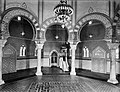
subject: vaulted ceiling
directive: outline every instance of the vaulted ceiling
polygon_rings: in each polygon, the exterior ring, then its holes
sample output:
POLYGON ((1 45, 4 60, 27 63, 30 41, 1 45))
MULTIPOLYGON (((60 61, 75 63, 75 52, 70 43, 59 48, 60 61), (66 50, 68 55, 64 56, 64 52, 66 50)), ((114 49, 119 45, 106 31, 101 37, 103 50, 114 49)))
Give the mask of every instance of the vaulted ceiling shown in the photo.
POLYGON ((33 37, 33 31, 34 29, 31 23, 30 24, 30 20, 29 22, 28 19, 24 17, 20 16, 16 16, 18 17, 15 17, 10 21, 9 26, 9 32, 11 37, 14 37, 28 39, 32 39, 33 37))
POLYGON ((96 20, 91 20, 87 22, 83 27, 80 33, 80 37, 81 41, 95 40, 100 40, 104 39, 105 35, 105 27, 104 26, 100 21, 96 20))

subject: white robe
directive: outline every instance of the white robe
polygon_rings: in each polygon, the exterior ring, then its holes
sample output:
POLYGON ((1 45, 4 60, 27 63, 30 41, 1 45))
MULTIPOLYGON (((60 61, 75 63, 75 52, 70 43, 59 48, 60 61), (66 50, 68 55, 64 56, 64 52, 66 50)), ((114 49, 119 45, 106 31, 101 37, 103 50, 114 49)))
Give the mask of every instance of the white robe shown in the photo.
POLYGON ((63 61, 63 57, 60 58, 60 63, 59 64, 61 69, 63 69, 63 71, 68 71, 68 65, 67 61, 63 61))

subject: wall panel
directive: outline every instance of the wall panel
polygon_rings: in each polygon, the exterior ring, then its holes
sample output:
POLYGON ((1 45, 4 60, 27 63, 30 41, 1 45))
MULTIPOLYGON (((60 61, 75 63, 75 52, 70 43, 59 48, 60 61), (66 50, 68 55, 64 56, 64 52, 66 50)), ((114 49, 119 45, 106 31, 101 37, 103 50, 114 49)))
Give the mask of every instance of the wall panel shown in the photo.
POLYGON ((77 21, 79 19, 90 12, 99 12, 104 13, 108 15, 109 13, 109 2, 106 0, 107 1, 103 0, 77 0, 77 21))

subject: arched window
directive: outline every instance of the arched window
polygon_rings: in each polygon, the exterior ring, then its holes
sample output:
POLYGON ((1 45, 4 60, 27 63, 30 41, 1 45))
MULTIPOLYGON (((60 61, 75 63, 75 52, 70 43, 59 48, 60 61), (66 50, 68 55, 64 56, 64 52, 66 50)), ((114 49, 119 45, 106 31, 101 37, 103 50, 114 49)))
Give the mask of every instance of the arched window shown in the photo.
POLYGON ((25 56, 26 54, 25 55, 26 52, 26 48, 23 44, 20 48, 20 56, 25 56))
POLYGON ((89 57, 89 49, 85 46, 83 49, 83 57, 89 57))
POLYGON ((37 48, 35 48, 35 54, 33 55, 37 56, 37 52, 38 52, 37 48))
POLYGON ((116 59, 119 59, 119 48, 117 48, 116 51, 116 59))

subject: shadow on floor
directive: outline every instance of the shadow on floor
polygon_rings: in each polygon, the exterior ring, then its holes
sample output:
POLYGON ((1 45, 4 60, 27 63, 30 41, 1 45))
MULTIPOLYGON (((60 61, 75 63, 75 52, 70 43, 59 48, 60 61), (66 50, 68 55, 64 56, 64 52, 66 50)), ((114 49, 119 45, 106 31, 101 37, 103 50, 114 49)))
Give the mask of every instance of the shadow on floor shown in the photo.
MULTIPOLYGON (((4 81, 6 82, 10 82, 18 80, 29 77, 37 75, 35 74, 37 69, 38 68, 33 68, 31 69, 19 70, 16 72, 7 74, 3 74, 2 76, 4 81)), ((58 67, 54 66, 52 67, 42 67, 42 71, 43 75, 69 75, 69 72, 65 72, 61 69, 58 67)))
MULTIPOLYGON (((3 73, 3 77, 2 75, 4 81, 6 82, 10 82, 18 80, 29 77, 36 76, 36 74, 35 74, 37 69, 35 68, 30 69, 20 70, 14 73, 4 74, 3 73)), ((76 69, 76 75, 78 76, 82 76, 91 78, 99 80, 106 81, 109 79, 109 74, 105 74, 101 73, 91 72, 90 70, 76 69)), ((43 75, 70 75, 70 72, 65 72, 61 69, 58 67, 56 67, 52 66, 54 67, 49 68, 51 67, 42 67, 42 71, 43 75)), ((120 83, 120 75, 117 75, 117 78, 120 83)))
POLYGON ((90 70, 80 69, 76 69, 76 73, 78 73, 75 75, 87 77, 100 80, 105 81, 107 81, 109 78, 109 74, 98 73, 96 72, 91 72, 90 70))

